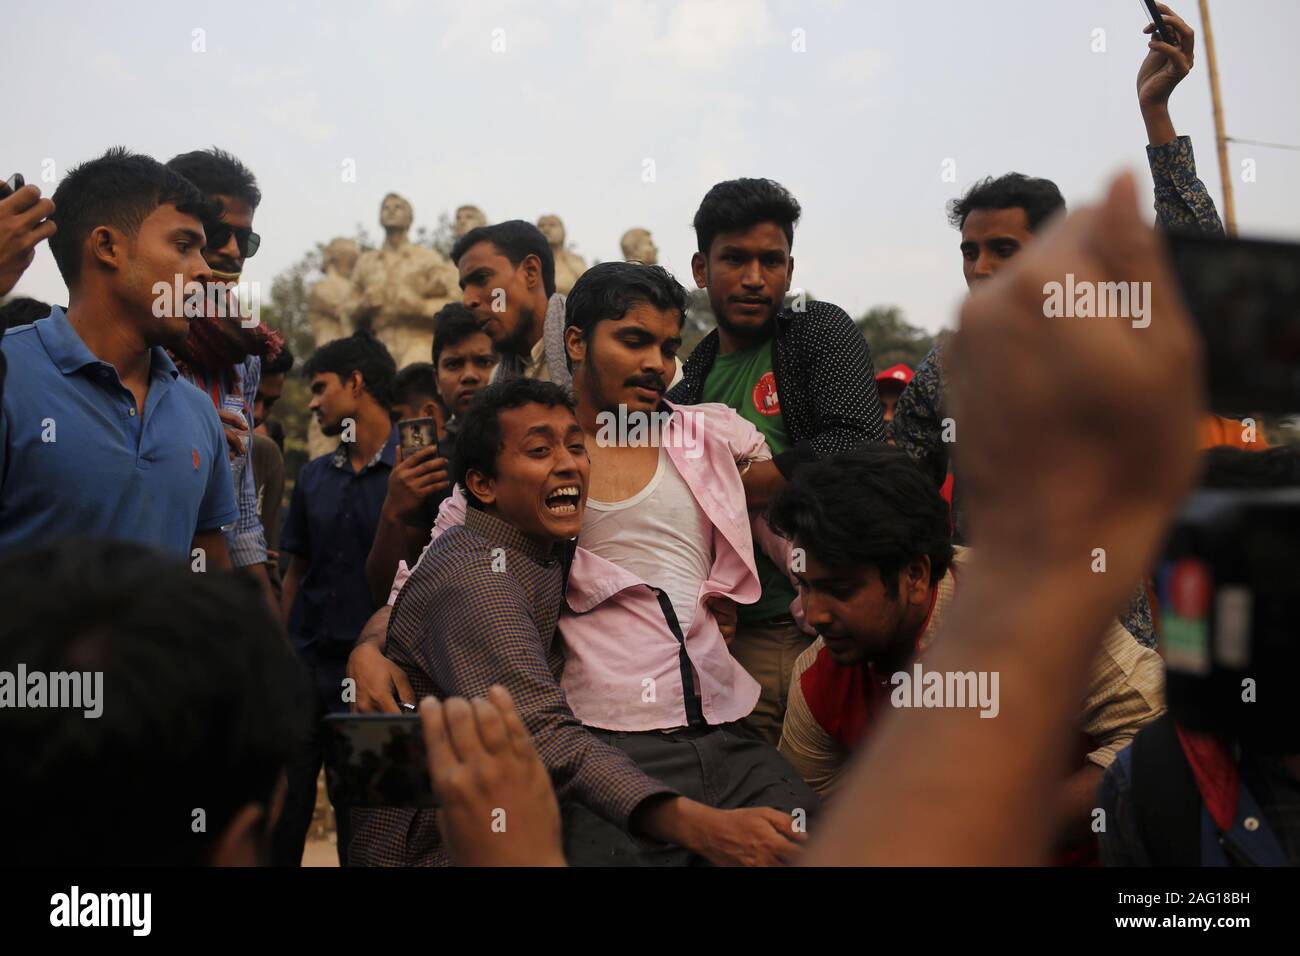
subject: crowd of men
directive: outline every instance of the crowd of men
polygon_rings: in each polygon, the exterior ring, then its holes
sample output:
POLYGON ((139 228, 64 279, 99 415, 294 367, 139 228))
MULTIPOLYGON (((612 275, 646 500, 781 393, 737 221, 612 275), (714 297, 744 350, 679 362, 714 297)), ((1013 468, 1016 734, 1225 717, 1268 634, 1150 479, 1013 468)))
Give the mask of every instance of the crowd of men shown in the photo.
MULTIPOLYGON (((1196 473, 1196 448, 1234 443, 1272 469, 1294 467, 1293 452, 1237 441, 1233 422, 1200 412, 1198 347, 1156 234, 1141 222, 1134 180, 1121 176, 1098 206, 1071 215, 1052 181, 1013 173, 980 181, 949 205, 970 293, 960 327, 918 366, 875 370, 869 344, 844 310, 826 301, 788 303, 799 202, 772 180, 745 178, 715 184, 696 211, 692 280, 706 292, 718 325, 680 362, 687 290, 661 266, 599 263, 559 296, 551 247, 534 225, 516 219, 470 230, 451 250, 464 296, 438 313, 430 361, 401 368, 364 328, 296 362, 279 334, 228 309, 158 309, 157 283, 227 289, 257 249, 258 182, 238 158, 214 148, 159 161, 117 148, 70 171, 49 199, 29 185, 0 200, 0 295, 12 288, 40 242, 47 242, 69 291, 66 307, 12 303, 0 358, 0 669, 104 674, 103 717, 53 707, 1 708, 4 842, 19 862, 300 864, 316 801, 327 714, 420 712, 439 809, 334 806, 343 865, 762 865, 798 862, 889 863, 1155 862, 1128 794, 1133 740, 1168 723, 1147 580, 1164 526, 1196 473), (1067 272, 1101 281, 1139 276, 1154 286, 1156 321, 1146 330, 1043 319, 1042 277, 1067 272), (289 374, 302 374, 320 430, 340 443, 297 473, 283 518, 283 434, 269 416, 289 374), (900 704, 899 675, 980 673, 979 710, 900 704), (403 451, 396 421, 433 418, 437 442, 403 451), (1088 571, 1098 541, 1112 558, 1106 575, 1088 571), (1099 806, 1123 824, 1096 829, 1099 806), (1138 455, 1148 480, 1129 480, 1138 455)), ((1175 135, 1166 103, 1192 64, 1193 30, 1165 7, 1177 43, 1153 39, 1137 80, 1160 229, 1222 230, 1186 137, 1175 135)), ((1253 793, 1280 859, 1300 861, 1300 768, 1283 761, 1253 793)))

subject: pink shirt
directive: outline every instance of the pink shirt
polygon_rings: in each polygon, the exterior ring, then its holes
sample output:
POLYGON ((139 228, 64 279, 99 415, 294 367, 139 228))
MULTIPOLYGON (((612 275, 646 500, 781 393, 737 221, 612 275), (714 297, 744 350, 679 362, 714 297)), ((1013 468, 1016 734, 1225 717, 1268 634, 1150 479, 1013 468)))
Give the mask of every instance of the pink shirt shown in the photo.
MULTIPOLYGON (((714 562, 699 594, 691 626, 680 643, 668 623, 654 589, 627 571, 580 547, 575 552, 558 627, 567 651, 562 685, 574 714, 587 726, 624 731, 682 728, 687 722, 683 656, 689 661, 689 672, 705 721, 711 725, 733 722, 750 714, 759 696, 760 686, 731 656, 716 620, 704 602, 717 595, 745 605, 756 602, 762 592, 754 561, 754 544, 738 462, 772 457, 760 433, 728 406, 713 403, 690 406, 665 404, 672 412, 660 441, 712 526, 714 562)), ((431 540, 464 519, 465 500, 459 488, 441 506, 431 540)), ((403 563, 395 579, 390 605, 410 573, 403 563)))

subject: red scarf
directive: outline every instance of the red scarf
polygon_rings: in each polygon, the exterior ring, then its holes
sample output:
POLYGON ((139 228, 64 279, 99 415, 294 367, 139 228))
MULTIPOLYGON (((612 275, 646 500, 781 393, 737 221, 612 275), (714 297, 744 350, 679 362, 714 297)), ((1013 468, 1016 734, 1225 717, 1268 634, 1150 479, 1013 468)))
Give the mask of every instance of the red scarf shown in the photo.
MULTIPOLYGON (((232 285, 228 290, 231 306, 227 308, 225 317, 218 316, 215 308, 208 306, 204 315, 190 320, 186 349, 189 359, 172 354, 173 361, 182 372, 211 375, 240 363, 249 355, 259 356, 265 361, 273 360, 284 349, 284 339, 280 332, 269 328, 261 323, 248 330, 255 343, 251 351, 244 351, 242 347, 229 339, 222 329, 223 323, 230 321, 230 316, 240 314, 235 310, 236 292, 232 285)), ((210 297, 204 301, 211 302, 210 297)))

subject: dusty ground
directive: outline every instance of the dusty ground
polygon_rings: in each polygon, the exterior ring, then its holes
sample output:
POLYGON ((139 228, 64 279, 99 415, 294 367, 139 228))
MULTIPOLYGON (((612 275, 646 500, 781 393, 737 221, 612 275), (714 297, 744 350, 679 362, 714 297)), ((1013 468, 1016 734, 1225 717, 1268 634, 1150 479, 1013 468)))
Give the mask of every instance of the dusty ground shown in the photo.
POLYGON ((337 838, 334 813, 326 795, 323 769, 317 781, 317 796, 315 809, 305 845, 302 867, 338 867, 337 838))

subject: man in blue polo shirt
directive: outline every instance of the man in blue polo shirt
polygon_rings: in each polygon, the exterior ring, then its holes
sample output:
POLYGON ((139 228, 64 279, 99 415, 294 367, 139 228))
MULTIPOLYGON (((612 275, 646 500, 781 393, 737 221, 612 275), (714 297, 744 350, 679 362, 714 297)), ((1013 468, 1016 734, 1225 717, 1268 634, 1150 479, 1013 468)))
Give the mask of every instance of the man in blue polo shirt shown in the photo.
MULTIPOLYGON (((282 607, 290 637, 312 673, 316 689, 317 718, 331 712, 347 712, 355 696, 344 688, 347 660, 359 634, 374 609, 365 574, 365 562, 375 536, 397 450, 397 432, 389 416, 396 365, 385 347, 366 331, 321 346, 307 361, 302 372, 311 388, 310 412, 318 419, 323 435, 340 437, 339 449, 305 464, 298 475, 281 537, 281 550, 293 556, 283 586, 282 607)), ((289 784, 283 815, 274 837, 273 862, 277 865, 299 865, 315 801, 317 776, 322 762, 318 719, 306 750, 288 769, 289 784)), ((346 811, 336 808, 341 864, 349 837, 346 811)))
POLYGON ((150 158, 117 148, 70 171, 54 194, 57 231, 48 243, 70 292, 68 309, 55 307, 48 317, 8 333, 0 344, 9 368, 0 421, 0 554, 47 544, 77 533, 141 542, 213 570, 230 567, 220 528, 238 517, 225 439, 214 407, 196 388, 181 379, 163 347, 185 340, 188 328, 182 303, 159 297, 155 287, 206 281, 209 271, 203 257, 202 195, 186 180, 150 158), (191 557, 195 548, 202 549, 202 565, 191 557))

